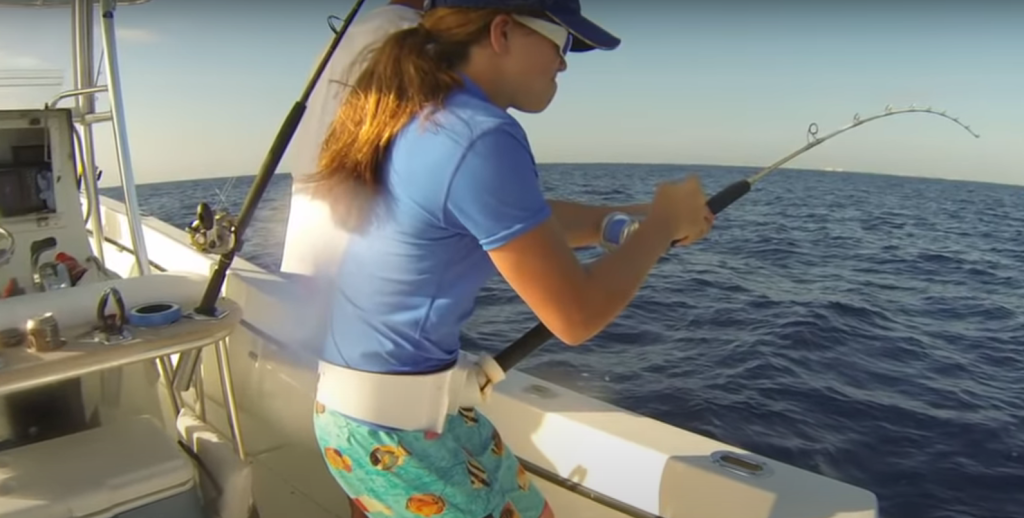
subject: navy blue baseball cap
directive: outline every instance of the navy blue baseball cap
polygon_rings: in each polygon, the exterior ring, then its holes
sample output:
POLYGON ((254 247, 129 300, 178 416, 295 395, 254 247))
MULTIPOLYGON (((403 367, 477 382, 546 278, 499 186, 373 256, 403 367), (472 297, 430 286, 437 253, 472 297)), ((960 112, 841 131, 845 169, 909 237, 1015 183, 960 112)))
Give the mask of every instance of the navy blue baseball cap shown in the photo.
POLYGON ((613 50, 621 44, 620 39, 582 15, 580 0, 427 0, 424 7, 425 11, 433 8, 448 7, 492 9, 507 9, 515 11, 529 11, 544 12, 554 22, 562 26, 574 36, 570 52, 584 52, 596 49, 605 50, 613 50))

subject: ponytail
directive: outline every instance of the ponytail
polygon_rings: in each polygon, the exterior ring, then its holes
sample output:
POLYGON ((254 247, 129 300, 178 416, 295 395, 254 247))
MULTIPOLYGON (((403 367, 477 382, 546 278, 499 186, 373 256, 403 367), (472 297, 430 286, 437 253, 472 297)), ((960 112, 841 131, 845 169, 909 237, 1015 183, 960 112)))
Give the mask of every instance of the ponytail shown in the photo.
POLYGON ((314 197, 327 200, 337 223, 349 231, 359 231, 365 226, 381 187, 381 170, 388 148, 399 131, 414 117, 428 107, 441 107, 446 97, 462 83, 457 71, 467 59, 472 45, 488 37, 492 20, 504 11, 485 9, 436 8, 427 12, 417 26, 393 33, 375 50, 339 109, 322 146, 317 170, 304 181, 314 185, 314 197))

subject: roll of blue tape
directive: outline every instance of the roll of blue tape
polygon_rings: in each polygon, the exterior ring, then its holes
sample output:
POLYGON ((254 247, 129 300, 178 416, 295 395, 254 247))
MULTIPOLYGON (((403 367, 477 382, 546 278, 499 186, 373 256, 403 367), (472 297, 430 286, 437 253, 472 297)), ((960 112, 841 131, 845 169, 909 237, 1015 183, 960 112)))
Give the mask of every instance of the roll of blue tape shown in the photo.
POLYGON ((139 327, 157 327, 169 325, 178 321, 182 316, 182 308, 177 304, 166 302, 151 303, 143 304, 133 307, 129 312, 128 318, 129 324, 139 327))

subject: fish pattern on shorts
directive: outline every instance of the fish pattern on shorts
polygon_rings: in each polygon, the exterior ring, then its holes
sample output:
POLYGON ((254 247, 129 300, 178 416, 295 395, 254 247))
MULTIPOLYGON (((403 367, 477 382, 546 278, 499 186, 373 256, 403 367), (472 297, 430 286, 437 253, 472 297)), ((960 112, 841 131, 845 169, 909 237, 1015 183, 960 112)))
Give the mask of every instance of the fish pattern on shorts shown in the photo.
POLYGON ((316 402, 314 416, 314 428, 323 458, 336 480, 360 509, 370 517, 417 518, 430 517, 453 518, 539 518, 549 505, 490 421, 481 413, 472 408, 463 408, 447 418, 444 433, 382 430, 359 423, 316 402))

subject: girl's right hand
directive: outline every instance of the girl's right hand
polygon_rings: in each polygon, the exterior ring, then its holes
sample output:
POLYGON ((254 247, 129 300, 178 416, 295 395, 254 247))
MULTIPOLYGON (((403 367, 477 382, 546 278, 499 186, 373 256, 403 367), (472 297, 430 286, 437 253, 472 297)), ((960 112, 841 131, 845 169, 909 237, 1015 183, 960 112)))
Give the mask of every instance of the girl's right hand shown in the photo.
POLYGON ((659 226, 665 226, 672 237, 672 242, 679 246, 686 246, 697 242, 709 233, 715 217, 706 205, 706 198, 698 176, 690 176, 685 179, 665 182, 658 185, 647 219, 656 221, 659 226))

